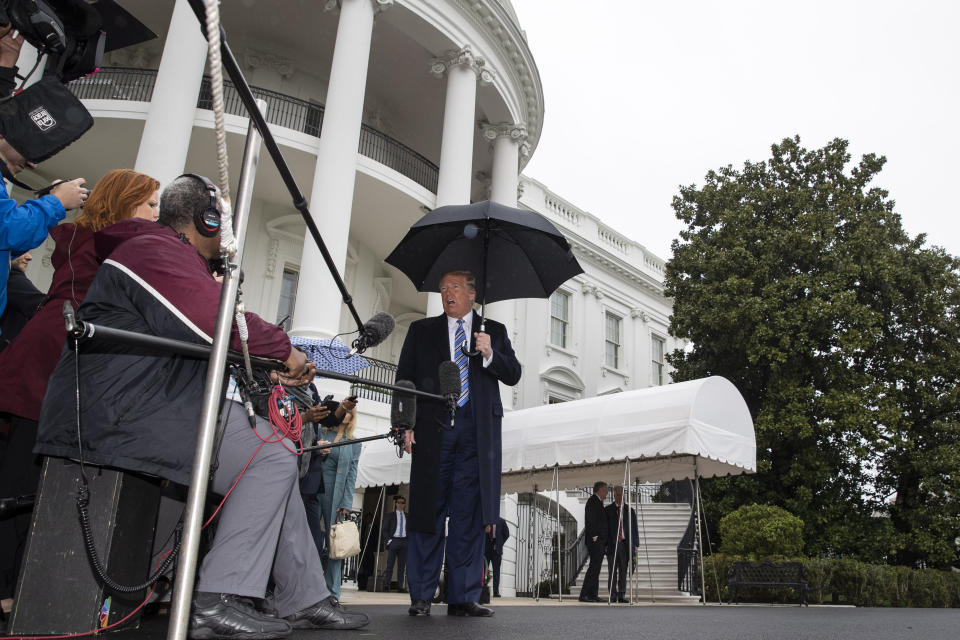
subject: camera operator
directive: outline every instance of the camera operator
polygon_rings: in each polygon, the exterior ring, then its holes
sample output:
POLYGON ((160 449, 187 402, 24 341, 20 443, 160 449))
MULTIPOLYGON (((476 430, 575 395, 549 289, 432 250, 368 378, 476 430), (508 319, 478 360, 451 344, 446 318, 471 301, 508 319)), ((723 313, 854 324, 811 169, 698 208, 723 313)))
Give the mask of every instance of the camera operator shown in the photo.
MULTIPOLYGON (((67 210, 81 207, 90 191, 83 187, 84 179, 78 178, 70 181, 63 181, 51 189, 49 194, 19 205, 8 195, 5 184, 0 181, 0 314, 5 309, 7 293, 6 284, 8 275, 10 251, 26 251, 36 248, 45 240, 49 230, 64 218, 67 210)), ((5 97, 12 92, 17 69, 15 65, 23 42, 23 36, 14 37, 10 25, 0 28, 0 96, 5 97)), ((25 168, 35 166, 0 136, 0 172, 8 181, 25 168)))

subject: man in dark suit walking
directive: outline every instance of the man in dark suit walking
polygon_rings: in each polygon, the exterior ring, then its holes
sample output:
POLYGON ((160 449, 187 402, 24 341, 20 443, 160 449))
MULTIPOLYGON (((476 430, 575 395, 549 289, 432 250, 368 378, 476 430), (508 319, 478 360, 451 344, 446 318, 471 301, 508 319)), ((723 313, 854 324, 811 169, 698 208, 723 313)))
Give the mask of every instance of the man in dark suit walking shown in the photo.
POLYGON ((509 529, 505 520, 501 517, 495 527, 488 526, 485 555, 487 560, 491 562, 493 577, 493 597, 500 597, 499 587, 500 581, 500 569, 504 545, 509 538, 509 529))
POLYGON ((608 524, 603 504, 608 491, 607 483, 598 480, 594 485, 593 493, 588 500, 585 507, 585 528, 584 533, 589 559, 589 564, 581 590, 579 601, 584 602, 598 602, 599 576, 604 553, 608 539, 608 524))
POLYGON ((406 450, 412 453, 407 578, 412 603, 408 611, 411 616, 429 615, 445 552, 449 568, 448 615, 491 616, 494 611, 478 604, 482 582, 485 526, 498 523, 501 470, 501 427, 503 411, 498 384, 514 385, 520 380, 521 366, 515 356, 503 324, 487 319, 482 332, 478 315, 471 310, 476 295, 473 276, 464 270, 444 274, 439 284, 445 314, 411 323, 399 359, 396 380, 411 380, 419 390, 439 393, 438 369, 441 362, 453 360, 460 369, 461 389, 453 422, 443 402, 418 400, 417 420, 414 431, 406 431, 406 450), (467 357, 461 347, 469 347, 472 335, 478 355, 467 357), (444 521, 449 516, 446 546, 444 543, 444 521))
POLYGON ((628 563, 639 546, 639 533, 636 514, 633 509, 623 503, 623 496, 624 492, 622 487, 614 487, 614 502, 606 507, 606 515, 608 524, 609 540, 607 547, 608 573, 608 588, 610 592, 611 602, 628 603, 625 593, 626 589, 626 576, 628 569, 628 563), (626 528, 630 522, 630 530, 626 528))
POLYGON ((385 516, 382 532, 383 541, 387 551, 386 582, 385 588, 389 589, 390 582, 395 561, 397 565, 397 578, 398 592, 405 592, 404 583, 407 549, 407 517, 405 512, 406 498, 398 494, 394 499, 395 510, 385 516))

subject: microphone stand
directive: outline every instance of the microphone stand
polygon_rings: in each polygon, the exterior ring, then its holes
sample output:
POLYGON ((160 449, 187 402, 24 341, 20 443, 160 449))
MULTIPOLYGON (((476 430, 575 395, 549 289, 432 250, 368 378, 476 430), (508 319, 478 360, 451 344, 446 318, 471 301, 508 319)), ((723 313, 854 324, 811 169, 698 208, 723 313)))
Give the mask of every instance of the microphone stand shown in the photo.
MULTIPOLYGON (((213 350, 212 346, 134 332, 81 321, 76 319, 70 302, 64 302, 64 314, 68 336, 83 341, 102 339, 114 343, 125 344, 165 353, 171 353, 199 359, 209 359, 213 350)), ((318 377, 329 378, 351 383, 370 386, 446 402, 446 396, 411 388, 317 368, 316 373, 318 377)), ((274 359, 255 356, 250 356, 251 364, 255 367, 268 370, 282 370, 286 368, 284 363, 274 359)), ((227 351, 226 361, 244 364, 244 354, 234 351, 227 351)))

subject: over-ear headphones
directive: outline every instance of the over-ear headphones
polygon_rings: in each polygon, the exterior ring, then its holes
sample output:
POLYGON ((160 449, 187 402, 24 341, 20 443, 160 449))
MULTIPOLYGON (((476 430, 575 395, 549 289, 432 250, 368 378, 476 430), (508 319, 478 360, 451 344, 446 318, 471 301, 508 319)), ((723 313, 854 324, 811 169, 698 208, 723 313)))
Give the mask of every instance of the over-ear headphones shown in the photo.
POLYGON ((191 173, 187 173, 180 176, 192 178, 202 183, 207 191, 209 196, 209 201, 203 208, 195 212, 193 217, 195 226, 198 232, 205 237, 214 237, 219 233, 221 224, 221 213, 217 195, 218 191, 216 186, 206 177, 191 173))

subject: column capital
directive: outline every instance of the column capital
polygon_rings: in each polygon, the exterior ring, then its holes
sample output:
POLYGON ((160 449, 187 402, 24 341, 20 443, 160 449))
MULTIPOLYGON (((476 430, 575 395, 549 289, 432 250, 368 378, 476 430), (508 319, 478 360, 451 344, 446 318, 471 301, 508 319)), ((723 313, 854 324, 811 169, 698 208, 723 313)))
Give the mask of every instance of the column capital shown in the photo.
MULTIPOLYGON (((395 0, 370 0, 373 4, 375 13, 378 13, 387 9, 393 6, 395 0)), ((341 6, 343 0, 326 0, 324 4, 324 11, 328 12, 338 10, 341 6)))
POLYGON ((524 144, 528 135, 525 123, 518 123, 516 124, 507 122, 494 124, 482 122, 478 124, 484 138, 492 142, 501 137, 506 137, 520 144, 524 144))
POLYGON ((495 75, 494 71, 486 66, 484 57, 473 54, 471 46, 467 45, 460 49, 449 50, 440 56, 433 58, 430 64, 430 71, 436 78, 442 78, 450 68, 462 65, 467 66, 475 72, 481 85, 488 85, 493 82, 495 75))

